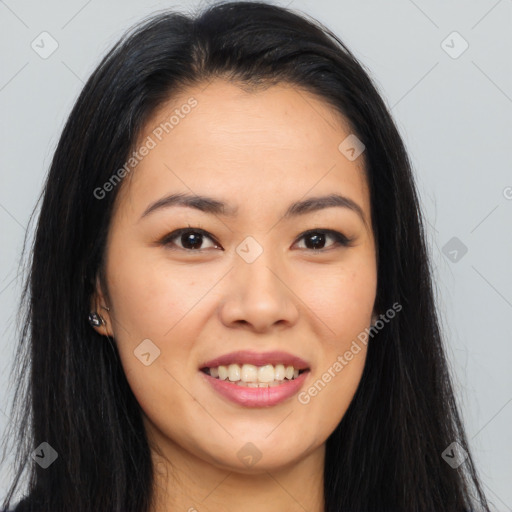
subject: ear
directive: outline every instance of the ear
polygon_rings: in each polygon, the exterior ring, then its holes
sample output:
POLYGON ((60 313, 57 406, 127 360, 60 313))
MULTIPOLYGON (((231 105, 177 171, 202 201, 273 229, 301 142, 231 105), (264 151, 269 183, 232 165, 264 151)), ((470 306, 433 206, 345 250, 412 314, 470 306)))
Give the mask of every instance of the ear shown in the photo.
POLYGON ((379 317, 378 312, 374 311, 373 311, 371 319, 371 325, 374 325, 377 320, 379 317))
POLYGON ((95 283, 95 290, 91 297, 90 306, 90 311, 98 314, 102 320, 102 325, 96 326, 92 326, 99 334, 113 338, 114 336, 112 325, 112 317, 110 308, 106 301, 104 291, 103 293, 99 276, 97 276, 95 283))

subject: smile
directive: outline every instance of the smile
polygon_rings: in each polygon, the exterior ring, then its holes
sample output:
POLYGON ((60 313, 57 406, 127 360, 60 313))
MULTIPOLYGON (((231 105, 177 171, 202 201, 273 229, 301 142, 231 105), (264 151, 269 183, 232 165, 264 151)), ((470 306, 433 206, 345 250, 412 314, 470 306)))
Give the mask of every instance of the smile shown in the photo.
POLYGON ((205 381, 216 394, 237 404, 246 407, 267 407, 276 405, 283 402, 299 392, 311 372, 309 363, 298 356, 281 351, 275 351, 262 353, 247 350, 225 354, 212 360, 203 362, 199 367, 199 373, 205 381))

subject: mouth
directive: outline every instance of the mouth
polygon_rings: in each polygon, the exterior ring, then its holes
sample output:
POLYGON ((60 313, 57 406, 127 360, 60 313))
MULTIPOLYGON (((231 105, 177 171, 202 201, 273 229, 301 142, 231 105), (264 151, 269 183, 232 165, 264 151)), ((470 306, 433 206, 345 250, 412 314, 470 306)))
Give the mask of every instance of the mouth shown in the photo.
POLYGON ((207 382, 217 393, 233 402, 246 407, 263 407, 275 405, 296 394, 304 384, 311 371, 308 363, 299 357, 283 352, 258 353, 247 351, 241 351, 222 356, 202 364, 199 369, 204 376, 207 382))

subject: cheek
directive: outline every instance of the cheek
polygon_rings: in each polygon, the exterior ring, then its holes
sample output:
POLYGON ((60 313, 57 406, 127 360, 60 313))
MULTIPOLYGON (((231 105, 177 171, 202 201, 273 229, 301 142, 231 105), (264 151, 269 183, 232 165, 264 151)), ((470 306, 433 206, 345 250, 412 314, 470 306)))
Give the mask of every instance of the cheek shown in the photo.
POLYGON ((333 432, 344 416, 358 388, 364 367, 366 356, 366 347, 362 343, 360 350, 349 362, 345 360, 345 364, 340 363, 343 359, 344 351, 327 358, 325 366, 319 371, 304 390, 297 397, 298 403, 296 407, 304 410, 304 414, 308 419, 308 428, 320 439, 325 439, 333 432), (340 361, 336 358, 340 355, 340 361))
POLYGON ((110 266, 109 283, 111 287, 115 314, 113 319, 116 342, 124 372, 134 395, 148 418, 167 418, 171 409, 178 418, 185 415, 183 405, 190 401, 190 396, 185 393, 179 383, 184 382, 191 348, 189 341, 195 337, 196 324, 184 321, 196 302, 200 291, 190 273, 170 272, 162 262, 148 262, 147 252, 120 247, 117 253, 112 252, 111 261, 116 263, 110 266), (149 353, 148 364, 143 363, 143 353, 149 353))
POLYGON ((164 396, 169 400, 174 400, 172 393, 162 394, 162 390, 172 388, 170 381, 174 382, 166 369, 174 375, 178 371, 184 371, 177 364, 183 365, 190 350, 188 340, 192 338, 194 326, 180 320, 187 317, 187 313, 193 306, 195 296, 190 286, 186 287, 183 277, 177 278, 175 271, 171 277, 169 270, 160 263, 147 261, 147 253, 121 246, 110 254, 109 285, 113 302, 113 320, 115 338, 124 371, 135 395, 144 409, 147 401, 158 399, 155 403, 160 403, 164 396), (142 356, 149 352, 149 356, 142 356))
POLYGON ((311 298, 313 304, 312 308, 321 320, 323 335, 321 346, 319 363, 307 386, 298 397, 298 408, 304 407, 312 424, 311 429, 326 436, 330 435, 344 416, 358 388, 366 361, 367 347, 363 336, 370 323, 374 300, 374 283, 370 280, 366 281, 349 275, 346 279, 339 279, 336 283, 329 286, 327 292, 311 298), (367 287, 360 286, 364 281, 367 287))
POLYGON ((346 412, 359 385, 365 364, 367 351, 365 332, 370 323, 376 294, 376 268, 371 254, 366 258, 361 257, 350 264, 348 262, 333 272, 332 268, 324 272, 316 272, 315 277, 300 292, 306 297, 308 306, 319 320, 317 324, 321 330, 322 356, 313 378, 302 394, 298 396, 299 407, 306 408, 308 417, 317 419, 323 432, 332 432, 346 412))
POLYGON ((135 336, 162 338, 193 306, 200 291, 194 277, 190 271, 172 270, 165 259, 154 260, 148 259, 147 252, 132 249, 120 250, 117 255, 113 252, 110 260, 117 263, 111 265, 109 285, 112 289, 112 294, 115 298, 115 307, 116 317, 119 321, 121 330, 119 334, 124 337, 127 331, 135 336))
POLYGON ((369 325, 374 305, 376 293, 376 271, 372 260, 368 259, 352 264, 340 265, 337 269, 329 268, 318 268, 310 279, 297 281, 302 285, 298 294, 315 314, 330 335, 326 337, 341 349, 348 338, 355 337, 369 325))

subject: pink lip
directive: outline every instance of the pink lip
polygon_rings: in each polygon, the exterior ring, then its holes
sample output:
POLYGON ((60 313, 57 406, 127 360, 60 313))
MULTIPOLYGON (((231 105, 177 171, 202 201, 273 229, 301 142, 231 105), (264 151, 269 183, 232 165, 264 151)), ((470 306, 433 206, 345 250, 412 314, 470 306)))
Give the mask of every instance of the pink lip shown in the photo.
POLYGON ((231 364, 237 364, 241 365, 245 363, 257 366, 262 366, 268 364, 276 365, 279 364, 290 365, 299 370, 305 369, 309 369, 309 364, 301 358, 285 352, 279 351, 260 353, 246 350, 229 353, 206 362, 199 367, 201 368, 209 368, 221 366, 227 366, 231 364))
POLYGON ((302 386, 310 371, 305 371, 295 379, 288 381, 285 380, 284 383, 277 386, 265 388, 252 388, 238 385, 232 382, 218 379, 210 376, 203 372, 199 372, 216 391, 230 400, 243 406, 250 407, 261 407, 272 406, 277 404, 296 394, 302 386))

